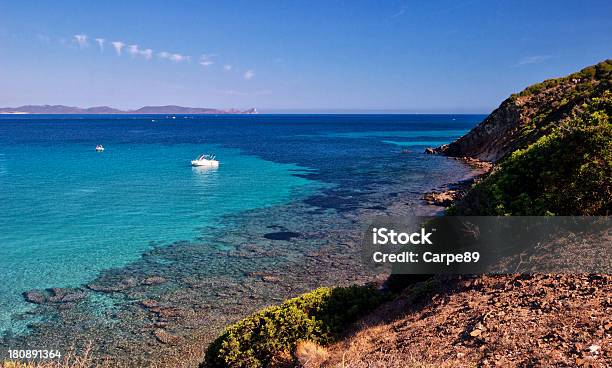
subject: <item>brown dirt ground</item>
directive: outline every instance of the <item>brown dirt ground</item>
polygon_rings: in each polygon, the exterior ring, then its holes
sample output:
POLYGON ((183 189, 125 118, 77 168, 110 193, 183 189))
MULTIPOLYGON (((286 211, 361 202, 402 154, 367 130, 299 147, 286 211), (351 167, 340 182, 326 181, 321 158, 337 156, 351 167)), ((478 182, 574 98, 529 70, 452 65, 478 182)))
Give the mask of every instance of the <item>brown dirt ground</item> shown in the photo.
POLYGON ((435 367, 612 367, 612 275, 500 275, 490 276, 437 278, 433 283, 421 284, 406 290, 395 300, 382 306, 364 319, 342 340, 326 349, 329 354, 324 363, 316 366, 335 367, 408 367, 414 368, 435 367))

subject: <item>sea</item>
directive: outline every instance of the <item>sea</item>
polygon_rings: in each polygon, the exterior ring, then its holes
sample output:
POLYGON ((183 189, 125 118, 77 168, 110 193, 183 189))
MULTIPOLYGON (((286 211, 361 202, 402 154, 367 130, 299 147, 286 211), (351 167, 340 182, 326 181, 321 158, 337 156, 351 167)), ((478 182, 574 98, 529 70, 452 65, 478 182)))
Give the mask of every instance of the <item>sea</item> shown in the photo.
MULTIPOLYGON (((274 273, 302 256, 314 254, 327 244, 340 247, 351 242, 344 235, 364 224, 364 213, 374 216, 403 208, 418 213, 441 210, 426 206, 421 200, 423 194, 466 176, 471 170, 456 159, 424 154, 425 147, 444 145, 463 135, 485 117, 480 115, 256 115, 0 115, 0 335, 2 344, 57 342, 69 337, 73 343, 80 331, 91 331, 127 320, 122 311, 143 300, 170 301, 190 294, 190 301, 206 294, 192 309, 222 310, 236 298, 225 295, 235 284, 243 286, 262 269, 274 273), (50 288, 83 292, 76 302, 27 303, 23 292, 35 290, 51 296, 50 288), (221 164, 216 169, 192 168, 189 161, 201 154, 215 154, 221 164), (154 275, 158 281, 138 284, 144 277, 154 275), (102 153, 94 149, 99 143, 106 147, 102 153)), ((336 261, 312 267, 320 279, 291 274, 282 290, 270 294, 258 293, 255 281, 247 287, 254 301, 241 309, 217 314, 239 318, 242 310, 276 302, 266 295, 288 296, 307 287, 346 279, 337 273, 353 274, 356 263, 336 261), (323 268, 330 266, 336 276, 326 278, 323 268)), ((156 349, 154 336, 149 339, 145 348, 156 349)), ((118 338, 105 335, 106 344, 112 345, 118 338)), ((177 327, 172 333, 185 333, 177 327)), ((146 322, 148 314, 138 318, 146 322)))

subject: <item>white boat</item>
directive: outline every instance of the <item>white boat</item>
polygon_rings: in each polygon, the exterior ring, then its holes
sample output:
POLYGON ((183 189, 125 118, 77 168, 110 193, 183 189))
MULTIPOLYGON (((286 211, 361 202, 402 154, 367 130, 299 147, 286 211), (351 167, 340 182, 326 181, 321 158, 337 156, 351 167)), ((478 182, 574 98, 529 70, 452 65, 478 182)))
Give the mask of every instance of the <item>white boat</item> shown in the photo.
POLYGON ((216 156, 214 155, 206 155, 202 154, 194 160, 191 161, 191 165, 197 167, 218 167, 220 162, 216 160, 216 156))
POLYGON ((104 147, 101 145, 97 145, 95 149, 96 151, 100 152, 104 151, 104 147))

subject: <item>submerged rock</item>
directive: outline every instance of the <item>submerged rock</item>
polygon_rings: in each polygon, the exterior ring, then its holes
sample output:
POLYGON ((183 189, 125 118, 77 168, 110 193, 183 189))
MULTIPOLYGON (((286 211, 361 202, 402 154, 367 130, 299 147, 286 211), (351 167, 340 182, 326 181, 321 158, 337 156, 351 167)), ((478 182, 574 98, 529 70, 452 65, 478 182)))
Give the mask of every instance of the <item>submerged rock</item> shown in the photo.
POLYGON ((86 285, 87 288, 94 291, 106 293, 120 292, 138 285, 137 280, 132 277, 129 277, 124 279, 117 282, 112 282, 107 284, 91 283, 86 285))
POLYGON ((293 238, 298 237, 302 234, 296 232, 286 231, 279 231, 281 232, 268 233, 264 234, 264 238, 272 240, 285 240, 287 241, 292 239, 293 238))
POLYGON ((266 282, 270 282, 274 283, 279 282, 281 281, 279 277, 272 275, 264 275, 261 277, 262 281, 266 282))
POLYGON ((84 299, 87 295, 83 290, 79 289, 57 288, 51 288, 50 291, 52 295, 48 300, 53 303, 66 303, 75 302, 84 299))
POLYGON ((148 309, 159 307, 159 303, 157 301, 149 299, 148 299, 140 302, 140 304, 143 308, 148 309))
POLYGON ((160 276, 148 276, 150 277, 146 277, 141 283, 143 285, 144 285, 148 286, 161 284, 166 282, 166 279, 160 276))
POLYGON ((84 299, 88 296, 85 291, 81 289, 61 288, 51 288, 43 291, 39 290, 32 290, 22 293, 24 299, 28 302, 36 304, 62 304, 73 303, 84 299))
POLYGON ((170 345, 174 345, 178 343, 182 339, 178 336, 172 334, 163 329, 156 329, 153 333, 153 334, 157 340, 161 343, 170 345))
POLYGON ((22 294, 25 300, 30 303, 38 304, 42 304, 46 301, 46 297, 42 292, 35 290, 30 290, 32 291, 27 291, 22 294))
POLYGON ((281 281, 280 277, 272 273, 263 272, 259 271, 254 271, 256 272, 250 272, 246 273, 246 276, 254 277, 259 278, 263 281, 266 282, 276 283, 281 281))

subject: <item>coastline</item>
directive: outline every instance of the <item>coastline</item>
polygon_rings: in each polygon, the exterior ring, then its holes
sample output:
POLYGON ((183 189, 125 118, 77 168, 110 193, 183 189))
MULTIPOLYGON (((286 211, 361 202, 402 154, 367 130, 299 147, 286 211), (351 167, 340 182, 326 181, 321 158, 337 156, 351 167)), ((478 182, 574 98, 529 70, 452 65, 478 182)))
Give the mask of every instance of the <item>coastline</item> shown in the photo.
MULTIPOLYGON (((62 303, 51 305, 39 305, 40 310, 53 317, 44 322, 32 325, 35 334, 28 336, 28 342, 41 344, 64 339, 69 336, 72 341, 90 342, 92 336, 115 336, 109 340, 95 341, 95 356, 111 356, 115 365, 146 364, 159 363, 185 367, 197 365, 202 359, 202 351, 223 328, 256 310, 321 286, 353 285, 384 281, 386 274, 373 274, 361 267, 360 248, 362 224, 381 213, 392 215, 413 214, 416 200, 422 211, 432 214, 442 211, 442 207, 428 205, 400 185, 392 185, 388 188, 383 185, 366 199, 357 210, 342 212, 329 218, 331 222, 321 226, 320 214, 313 212, 312 204, 300 202, 281 206, 252 218, 256 223, 248 227, 260 229, 260 234, 250 234, 244 239, 220 236, 218 242, 238 245, 210 256, 202 255, 202 241, 194 243, 180 242, 166 247, 156 248, 144 254, 141 260, 120 270, 109 270, 82 288, 74 290, 58 290, 59 295, 74 299, 75 303, 62 303), (268 233, 291 231, 293 224, 284 217, 285 212, 310 224, 310 228, 300 232, 297 243, 271 239, 272 248, 254 245, 249 239, 263 237, 268 233), (113 324, 100 326, 93 322, 83 325, 81 321, 97 319, 77 298, 82 294, 95 297, 101 302, 120 302, 121 310, 105 312, 106 316, 113 324), (212 263, 210 257, 226 259, 217 270, 203 270, 203 263, 212 263), (179 272, 163 266, 162 261, 180 262, 185 268, 179 272), (117 327, 123 329, 122 335, 136 337, 123 339, 115 335, 117 327), (267 259, 279 259, 283 262, 268 263, 267 259), (190 256, 199 260, 185 262, 190 256), (307 243, 310 250, 303 251, 307 243), (229 263, 234 271, 229 273, 229 263)), ((455 176, 456 181, 472 175, 475 171, 461 164, 469 173, 455 176)), ((85 346, 76 346, 77 351, 85 346)))
MULTIPOLYGON (((255 272, 250 275, 257 278, 264 283, 280 285, 284 282, 282 275, 288 272, 297 272, 302 275, 307 274, 313 283, 307 287, 291 288, 291 294, 273 299, 276 303, 280 303, 289 298, 297 297, 302 294, 321 287, 347 287, 357 285, 376 285, 381 288, 390 274, 386 272, 372 274, 361 267, 360 253, 361 241, 360 237, 351 236, 349 241, 345 240, 331 243, 323 248, 315 250, 307 254, 307 261, 300 265, 304 268, 298 272, 294 264, 282 270, 271 270, 267 272, 255 272), (350 279, 346 274, 334 275, 335 281, 328 279, 322 283, 316 281, 320 276, 322 270, 335 270, 339 265, 341 269, 350 270, 350 279), (355 252, 342 260, 333 258, 338 254, 346 254, 348 250, 355 252), (361 270, 366 272, 361 273, 354 270, 361 270), (342 266, 337 262, 342 261, 342 266)), ((258 307, 247 311, 242 311, 241 315, 234 316, 233 320, 221 325, 216 333, 200 331, 197 339, 193 339, 185 346, 181 347, 177 357, 166 360, 162 360, 162 364, 183 364, 175 366, 185 367, 198 366, 203 360, 203 356, 198 355, 202 348, 206 348, 227 326, 262 308, 258 307), (185 364, 184 356, 191 356, 197 358, 190 364, 185 364)), ((467 158, 458 158, 448 157, 447 159, 458 161, 472 170, 459 178, 451 180, 441 186, 448 187, 460 186, 464 192, 476 181, 488 173, 492 167, 491 163, 467 158)), ((410 202, 406 202, 400 197, 394 202, 387 207, 390 216, 414 215, 410 202)), ((430 215, 442 214, 447 205, 429 203, 423 197, 421 201, 425 212, 430 215)), ((357 217, 365 222, 374 217, 374 211, 364 211, 357 217)), ((423 196, 431 192, 424 192, 423 196)), ((461 199, 457 197, 453 201, 461 199)), ((272 304, 268 302, 266 306, 272 304)))
MULTIPOLYGON (((501 253, 492 260, 512 265, 501 274, 459 275, 423 275, 425 279, 408 275, 389 278, 383 291, 391 301, 358 316, 331 342, 325 332, 311 333, 292 329, 282 313, 265 318, 259 312, 232 326, 209 349, 205 366, 220 367, 229 365, 248 366, 251 361, 265 365, 275 361, 299 362, 303 367, 329 367, 349 364, 356 367, 412 365, 459 366, 529 366, 538 365, 604 367, 612 355, 608 343, 612 326, 607 321, 611 280, 605 254, 609 253, 610 238, 605 223, 611 207, 610 166, 610 109, 612 98, 609 90, 612 63, 607 60, 566 77, 548 80, 511 96, 482 122, 456 141, 437 148, 428 148, 425 153, 456 157, 481 172, 480 176, 445 185, 423 196, 430 204, 450 206, 452 215, 500 217, 519 220, 520 231, 513 229, 501 248, 516 251, 508 256, 501 253), (554 219, 571 219, 569 228, 563 225, 548 233, 523 216, 539 216, 554 225, 554 219), (586 225, 594 234, 588 234, 571 216, 594 217, 597 226, 586 225), (273 331, 260 337, 250 334, 268 323, 273 331), (475 158, 497 163, 495 170, 485 176, 491 165, 475 158), (264 349, 264 354, 252 354, 253 349, 264 349), (275 333, 276 328, 290 333, 275 333), (525 237, 515 237, 525 230, 525 237)), ((313 308, 305 307, 306 318, 319 318, 324 327, 332 330, 334 318, 342 318, 342 311, 319 317, 316 310, 334 302, 323 300, 313 308)), ((467 227, 465 232, 469 239, 490 240, 483 246, 496 248, 485 230, 481 238, 479 228, 467 227)), ((360 298, 343 302, 353 308, 360 307, 360 298)), ((306 305, 315 291, 296 299, 306 305)), ((287 301, 273 311, 287 310, 287 301)))
POLYGON ((201 1, 96 2, 0 1, 0 72, 5 92, 0 94, 0 368, 612 368, 612 1, 488 1, 291 2, 201 1))
MULTIPOLYGON (((290 301, 286 298, 295 298, 301 300, 299 303, 307 303, 306 300, 314 293, 318 292, 321 287, 329 287, 335 289, 340 289, 350 287, 364 288, 373 287, 381 295, 389 293, 389 287, 393 288, 388 284, 390 273, 386 270, 377 274, 363 277, 356 282, 340 282, 334 283, 316 284, 312 287, 301 292, 290 296, 278 301, 274 308, 290 301)), ((451 178, 447 183, 441 183, 436 188, 453 188, 460 185, 464 192, 476 181, 486 175, 490 170, 492 166, 490 163, 473 160, 466 158, 459 159, 451 157, 444 157, 444 159, 456 161, 471 169, 467 173, 455 178, 451 178)), ((303 367, 319 367, 318 364, 329 363, 326 359, 329 358, 326 348, 320 346, 315 343, 311 343, 313 351, 308 352, 309 347, 301 348, 299 344, 295 353, 297 360, 301 363, 303 367), (320 351, 322 355, 318 355, 316 351, 320 351), (325 355, 327 358, 321 358, 325 355), (305 353, 302 349, 306 349, 305 353)), ((400 198, 396 198, 397 200, 389 207, 388 214, 392 216, 400 216, 405 215, 412 216, 416 214, 412 209, 409 202, 407 203, 400 198)), ((429 191, 421 194, 419 200, 427 211, 419 214, 436 215, 444 215, 444 209, 448 206, 445 204, 429 203, 424 197, 433 192, 429 191)), ((363 318, 366 322, 357 322, 350 324, 348 332, 342 332, 342 336, 346 337, 351 336, 354 331, 358 331, 361 326, 369 326, 366 324, 371 314, 366 314, 363 318)), ((351 244, 354 247, 361 247, 361 239, 354 239, 353 243, 345 243, 345 245, 351 244)), ((256 314, 250 313, 242 318, 254 318, 257 320, 260 312, 256 314)), ((340 364, 344 365, 344 359, 340 361, 334 360, 332 356, 333 365, 325 365, 325 367, 340 364)), ((387 303, 383 303, 377 308, 375 304, 373 313, 375 313, 381 308, 386 308, 387 303)), ((373 218, 372 214, 364 213, 362 219, 373 218)), ((352 266, 356 270, 362 269, 358 263, 352 266)), ((336 346, 342 343, 342 339, 331 345, 336 346)), ((286 357, 284 358, 280 357, 281 362, 286 358, 288 363, 292 360, 286 357)), ((320 272, 321 269, 318 267, 314 270, 320 272)), ((209 366, 202 363, 200 367, 209 366)), ((207 362, 215 367, 215 363, 207 362)), ((334 354, 334 350, 330 350, 330 353, 334 354)), ((237 347, 238 351, 243 347, 237 347)), ((385 296, 380 297, 385 300, 385 296)), ((281 320, 279 323, 284 324, 281 320)), ((453 202, 458 199, 456 197, 453 202)), ((230 326, 226 324, 226 328, 230 326)), ((261 308, 256 310, 261 311, 261 308)))
POLYGON ((472 185, 478 182, 493 169, 493 164, 489 162, 468 157, 450 157, 448 158, 457 160, 471 167, 473 170, 458 181, 450 182, 436 190, 428 192, 423 195, 423 200, 429 204, 446 208, 450 206, 459 200, 465 195, 472 185))

